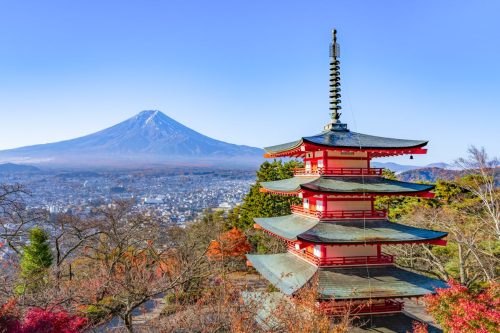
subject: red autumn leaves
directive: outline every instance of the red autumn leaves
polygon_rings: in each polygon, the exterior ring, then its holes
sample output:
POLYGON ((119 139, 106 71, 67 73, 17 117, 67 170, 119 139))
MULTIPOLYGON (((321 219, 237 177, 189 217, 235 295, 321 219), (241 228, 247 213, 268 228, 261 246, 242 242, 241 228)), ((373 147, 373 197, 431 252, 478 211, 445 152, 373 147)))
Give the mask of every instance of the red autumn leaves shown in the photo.
POLYGON ((213 240, 210 244, 207 252, 207 256, 211 259, 217 260, 221 260, 226 257, 239 258, 243 259, 247 253, 251 250, 251 246, 243 232, 236 228, 230 230, 221 234, 218 240, 213 240))

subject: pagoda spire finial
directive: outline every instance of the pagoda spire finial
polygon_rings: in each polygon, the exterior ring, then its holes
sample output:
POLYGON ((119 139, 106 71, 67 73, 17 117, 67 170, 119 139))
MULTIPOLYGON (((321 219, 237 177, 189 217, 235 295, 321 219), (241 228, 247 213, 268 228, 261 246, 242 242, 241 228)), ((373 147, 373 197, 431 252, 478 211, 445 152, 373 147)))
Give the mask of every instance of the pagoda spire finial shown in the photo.
POLYGON ((332 33, 332 41, 329 50, 330 62, 329 95, 330 100, 329 101, 330 106, 329 106, 331 118, 331 122, 325 126, 325 130, 339 129, 346 130, 346 124, 341 124, 339 119, 342 114, 338 111, 342 109, 340 105, 341 101, 339 98, 341 97, 340 90, 340 62, 338 59, 340 55, 340 50, 339 45, 337 42, 337 30, 333 28, 332 33))

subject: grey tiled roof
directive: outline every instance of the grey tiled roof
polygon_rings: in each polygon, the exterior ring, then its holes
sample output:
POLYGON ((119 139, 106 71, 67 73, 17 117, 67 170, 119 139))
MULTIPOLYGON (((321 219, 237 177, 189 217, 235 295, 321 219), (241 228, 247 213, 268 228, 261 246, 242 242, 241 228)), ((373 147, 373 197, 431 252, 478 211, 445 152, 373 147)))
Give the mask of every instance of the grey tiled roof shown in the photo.
POLYGON ((318 291, 323 299, 347 300, 352 299, 399 298, 421 296, 435 292, 435 288, 443 288, 447 286, 445 282, 414 273, 391 265, 385 266, 365 266, 342 268, 320 268, 290 253, 268 255, 247 255, 248 259, 256 270, 285 294, 290 295, 302 288, 316 273, 318 277, 318 291))
POLYGON ((263 228, 277 235, 290 240, 297 240, 297 236, 308 231, 310 229, 314 227, 319 221, 316 219, 309 218, 294 214, 290 215, 282 216, 278 217, 262 218, 254 218, 254 221, 263 228))
POLYGON ((294 214, 284 216, 265 218, 254 218, 255 222, 265 229, 277 235, 293 241, 298 240, 314 243, 337 244, 343 244, 347 243, 356 244, 374 244, 383 242, 385 243, 414 242, 439 239, 446 237, 447 233, 438 231, 408 226, 384 220, 351 220, 347 221, 343 220, 320 222, 316 219, 310 218, 294 214))
POLYGON ((395 194, 400 193, 402 194, 428 191, 433 189, 434 185, 419 184, 387 179, 382 177, 357 177, 345 176, 329 177, 325 176, 311 177, 296 176, 292 178, 281 180, 266 182, 262 182, 261 186, 267 190, 283 192, 295 192, 301 189, 309 190, 317 192, 344 193, 382 193, 395 194))
POLYGON ((329 147, 348 148, 369 149, 394 149, 413 148, 425 146, 428 142, 424 140, 413 140, 399 139, 375 136, 358 133, 347 130, 329 130, 313 136, 303 137, 299 140, 278 145, 263 148, 269 153, 277 153, 298 147, 304 142, 306 142, 329 147))
POLYGON ((434 293, 435 288, 444 288, 447 286, 445 282, 414 273, 409 271, 395 266, 391 265, 387 266, 340 268, 323 268, 319 269, 318 286, 319 291, 323 299, 360 299, 414 297, 434 293))
POLYGON ((284 293, 290 295, 294 293, 305 285, 317 271, 317 267, 289 253, 280 253, 282 254, 257 255, 247 254, 247 258, 252 264, 255 269, 270 282, 284 293))

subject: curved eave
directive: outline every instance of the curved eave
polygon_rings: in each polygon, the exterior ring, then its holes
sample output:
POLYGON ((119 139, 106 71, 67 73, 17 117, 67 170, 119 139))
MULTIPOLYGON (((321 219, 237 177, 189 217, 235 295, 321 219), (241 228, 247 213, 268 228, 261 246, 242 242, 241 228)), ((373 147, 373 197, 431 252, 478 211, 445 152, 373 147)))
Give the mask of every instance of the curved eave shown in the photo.
POLYGON ((372 157, 390 156, 394 155, 413 154, 425 154, 427 149, 421 149, 428 144, 428 141, 422 140, 409 140, 381 137, 346 131, 331 131, 323 132, 317 135, 307 137, 303 137, 296 141, 263 148, 266 152, 264 156, 270 158, 274 157, 293 156, 300 156, 306 151, 320 150, 324 149, 350 151, 366 151, 372 154, 372 157))
POLYGON ((268 147, 264 147, 265 152, 264 157, 268 158, 277 157, 292 156, 297 154, 301 152, 301 147, 303 143, 303 138, 299 139, 299 140, 279 145, 272 146, 268 147))
MULTIPOLYGON (((344 191, 340 191, 333 189, 324 188, 324 187, 304 185, 300 187, 300 190, 310 192, 321 194, 322 193, 336 194, 343 195, 341 194, 363 195, 394 196, 422 196, 431 198, 435 196, 429 192, 434 189, 434 187, 427 189, 423 190, 407 191, 399 191, 385 192, 381 191, 379 192, 370 190, 344 191)), ((284 194, 292 195, 300 192, 298 190, 293 192, 281 192, 284 194)))
POLYGON ((418 141, 418 143, 413 145, 403 146, 386 147, 378 146, 369 146, 367 145, 363 146, 341 145, 331 145, 319 143, 315 141, 308 139, 308 137, 304 137, 300 140, 305 143, 309 143, 309 144, 325 148, 336 149, 346 149, 369 150, 403 150, 410 149, 421 148, 427 145, 429 141, 418 141))
POLYGON ((353 300, 399 298, 408 298, 419 297, 435 293, 436 288, 446 288, 446 282, 424 276, 395 266, 366 267, 340 268, 320 268, 318 271, 318 287, 322 299, 353 300))
POLYGON ((434 197, 429 191, 434 189, 435 185, 418 184, 387 179, 380 177, 366 177, 338 176, 334 177, 322 176, 307 177, 301 176, 276 181, 262 182, 260 191, 285 195, 293 195, 302 192, 325 193, 343 195, 349 194, 356 195, 395 195, 408 196, 415 195, 427 197, 434 197))
POLYGON ((308 231, 317 225, 319 221, 315 219, 307 218, 297 215, 292 214, 290 215, 276 217, 264 218, 253 218, 254 222, 263 230, 284 240, 293 242, 298 240, 298 235, 308 231))
POLYGON ((318 283, 318 289, 321 299, 350 300, 378 299, 419 297, 429 294, 435 293, 436 288, 443 288, 447 286, 445 282, 414 273, 391 265, 387 266, 367 267, 366 266, 343 268, 320 268, 289 253, 266 255, 247 255, 247 258, 255 269, 266 279, 287 295, 292 295, 302 288, 316 275, 318 283))
POLYGON ((260 182, 261 187, 260 192, 268 192, 278 194, 290 195, 297 194, 300 189, 300 185, 305 183, 309 183, 320 178, 319 176, 309 176, 305 177, 294 177, 286 179, 279 180, 266 182, 260 182))
POLYGON ((391 195, 410 195, 426 193, 434 189, 434 185, 419 184, 388 179, 381 177, 326 177, 322 176, 314 180, 306 182, 300 183, 300 189, 304 191, 339 194, 368 194, 391 195))
POLYGON ((289 242, 300 241, 309 244, 348 245, 381 244, 412 244, 423 243, 441 245, 445 245, 444 239, 448 234, 444 232, 410 226, 384 220, 339 220, 324 222, 320 222, 316 219, 294 214, 284 216, 264 218, 254 218, 254 222, 258 225, 257 229, 262 229, 266 232, 272 235, 289 242))
POLYGON ((286 295, 292 295, 306 284, 314 275, 317 271, 318 267, 289 253, 282 253, 278 254, 261 255, 255 254, 246 254, 247 258, 255 269, 265 278, 286 295))
POLYGON ((297 239, 306 243, 317 244, 340 245, 362 245, 369 244, 373 245, 382 244, 394 245, 399 244, 433 244, 440 245, 443 243, 435 241, 440 241, 448 235, 446 234, 442 236, 427 239, 415 240, 386 240, 382 239, 378 240, 358 241, 317 241, 311 240, 307 237, 297 236, 297 239))

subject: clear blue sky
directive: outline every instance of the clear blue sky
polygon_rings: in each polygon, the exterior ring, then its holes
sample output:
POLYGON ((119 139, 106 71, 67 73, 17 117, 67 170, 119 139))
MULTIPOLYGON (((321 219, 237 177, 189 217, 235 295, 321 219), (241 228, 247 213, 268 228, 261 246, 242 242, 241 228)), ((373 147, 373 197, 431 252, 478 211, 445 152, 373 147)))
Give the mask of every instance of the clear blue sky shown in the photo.
POLYGON ((57 141, 87 134, 117 123, 145 109, 157 109, 199 132, 224 141, 261 147, 281 143, 317 133, 328 120, 328 48, 331 27, 338 28, 341 53, 343 119, 353 130, 376 135, 430 140, 429 155, 415 157, 414 164, 453 160, 464 153, 468 144, 486 146, 491 155, 500 155, 500 1, 386 1, 324 0, 320 1, 264 0, 240 1, 94 0, 36 1, 0 0, 0 149, 57 141))

